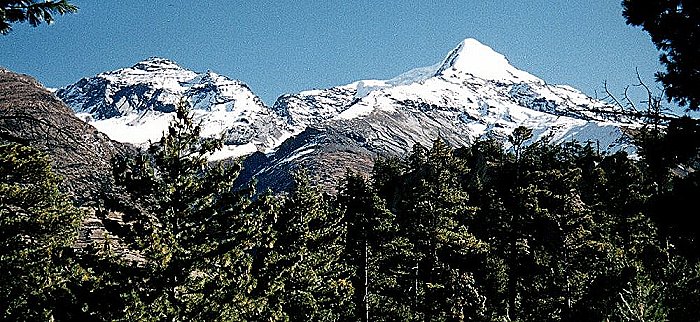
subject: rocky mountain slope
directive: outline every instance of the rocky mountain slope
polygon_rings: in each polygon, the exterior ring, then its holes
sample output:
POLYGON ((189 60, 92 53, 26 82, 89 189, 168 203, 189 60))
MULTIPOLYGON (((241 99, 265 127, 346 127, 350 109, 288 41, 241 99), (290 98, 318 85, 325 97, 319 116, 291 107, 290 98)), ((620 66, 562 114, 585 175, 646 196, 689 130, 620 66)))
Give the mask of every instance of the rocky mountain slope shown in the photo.
POLYGON ((62 190, 70 194, 79 202, 99 199, 105 187, 109 187, 112 181, 111 160, 115 155, 129 151, 130 147, 112 140, 92 126, 75 117, 68 107, 34 79, 28 76, 0 69, 0 136, 6 140, 30 145, 47 153, 53 161, 52 165, 55 171, 65 178, 61 186, 62 190))
POLYGON ((103 133, 72 115, 73 111, 33 78, 0 68, 0 141, 13 142, 29 145, 46 153, 52 161, 52 168, 63 178, 58 188, 71 197, 76 205, 83 207, 87 215, 82 223, 78 245, 84 246, 104 239, 108 230, 111 230, 111 239, 119 236, 115 233, 123 226, 122 213, 103 211, 101 204, 106 203, 117 204, 128 200, 128 196, 122 194, 114 188, 111 162, 113 157, 134 152, 134 148, 129 145, 111 140, 103 133))
POLYGON ((153 58, 130 67, 84 79, 57 92, 58 96, 71 106, 78 115, 117 140, 138 143, 156 139, 165 127, 174 103, 181 98, 190 100, 208 135, 225 132, 230 144, 227 151, 217 158, 250 154, 242 180, 257 177, 262 188, 283 189, 289 182, 288 171, 301 167, 309 168, 324 181, 331 182, 348 167, 363 172, 371 168, 372 160, 380 156, 404 156, 416 143, 428 145, 438 136, 453 146, 467 145, 482 137, 506 138, 515 127, 523 125, 533 129, 533 140, 547 139, 555 143, 573 140, 593 142, 603 150, 633 149, 625 139, 625 129, 638 126, 632 120, 621 118, 611 107, 568 86, 552 85, 511 65, 504 56, 473 39, 466 39, 434 66, 415 69, 390 80, 364 80, 341 86, 280 96, 272 107, 267 107, 242 83, 211 73, 198 73, 187 70, 168 60, 153 58))

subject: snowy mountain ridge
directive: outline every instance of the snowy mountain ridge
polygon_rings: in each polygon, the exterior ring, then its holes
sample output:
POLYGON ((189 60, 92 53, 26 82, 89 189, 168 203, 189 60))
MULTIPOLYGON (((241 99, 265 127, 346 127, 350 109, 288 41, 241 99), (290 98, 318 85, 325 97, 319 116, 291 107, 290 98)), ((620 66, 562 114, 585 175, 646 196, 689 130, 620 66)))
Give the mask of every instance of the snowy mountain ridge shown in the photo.
MULTIPOLYGON (((543 136, 554 134, 554 138, 561 140, 578 139, 584 142, 590 139, 597 139, 596 135, 584 136, 573 128, 590 122, 603 127, 616 127, 620 124, 634 126, 632 121, 623 119, 608 112, 614 109, 605 103, 591 98, 579 91, 568 86, 549 85, 544 81, 509 64, 505 57, 473 39, 466 39, 450 52, 442 62, 433 66, 415 69, 390 80, 365 80, 323 90, 306 91, 280 97, 273 108, 294 127, 303 128, 333 121, 370 118, 379 114, 404 114, 415 107, 424 114, 439 114, 445 121, 435 127, 456 127, 464 129, 463 134, 471 138, 460 143, 466 143, 487 134, 495 134, 504 138, 513 128, 521 125, 532 127, 543 136)), ((620 133, 612 137, 605 137, 608 148, 615 149, 615 141, 621 137, 620 133)), ((429 120, 422 124, 412 124, 418 129, 430 124, 429 120)), ((422 142, 408 139, 414 143, 422 142)), ((437 136, 437 130, 432 135, 437 136)))
POLYGON ((195 119, 203 123, 203 136, 224 135, 227 141, 225 151, 213 158, 222 158, 240 156, 279 145, 278 139, 283 139, 289 136, 280 119, 242 82, 209 71, 200 73, 186 69, 167 59, 153 57, 129 67, 99 74, 58 90, 55 94, 73 109, 78 117, 88 122, 115 140, 135 144, 159 140, 173 116, 175 105, 184 98, 192 105, 195 119))
POLYGON ((264 152, 268 164, 259 166, 256 174, 261 175, 282 163, 300 165, 309 160, 321 160, 330 147, 361 151, 362 156, 405 155, 415 143, 426 145, 439 136, 454 146, 467 145, 482 137, 506 138, 515 127, 523 125, 533 129, 533 141, 546 138, 556 143, 573 140, 595 142, 604 150, 634 149, 625 140, 625 128, 639 126, 634 122, 611 113, 612 107, 568 86, 552 85, 511 65, 503 55, 473 39, 465 39, 442 60, 433 66, 414 69, 389 80, 360 80, 347 85, 283 95, 269 108, 243 83, 211 72, 199 73, 184 69, 168 59, 152 58, 130 67, 85 78, 56 92, 79 116, 116 140, 137 144, 158 139, 172 117, 173 105, 182 98, 188 99, 194 108, 195 117, 203 123, 204 135, 224 134, 228 140, 226 150, 215 159, 264 152), (282 148, 284 141, 291 141, 287 145, 295 148, 282 148))
POLYGON ((406 156, 416 143, 427 147, 438 137, 455 147, 467 146, 484 137, 490 137, 506 141, 509 134, 518 126, 525 126, 533 130, 532 142, 544 139, 556 144, 569 141, 590 142, 603 151, 625 150, 634 153, 634 148, 625 134, 628 128, 639 127, 638 123, 620 116, 612 107, 601 101, 593 99, 570 86, 552 85, 509 64, 505 57, 473 39, 468 39, 462 42, 439 63, 433 66, 415 69, 390 80, 365 80, 331 88, 284 95, 277 100, 273 108, 295 131, 301 131, 270 154, 250 157, 244 179, 258 177, 260 188, 287 189, 282 184, 290 182, 289 171, 301 167, 317 173, 323 185, 331 187, 343 176, 347 168, 363 173, 368 173, 375 158, 385 156, 406 156))

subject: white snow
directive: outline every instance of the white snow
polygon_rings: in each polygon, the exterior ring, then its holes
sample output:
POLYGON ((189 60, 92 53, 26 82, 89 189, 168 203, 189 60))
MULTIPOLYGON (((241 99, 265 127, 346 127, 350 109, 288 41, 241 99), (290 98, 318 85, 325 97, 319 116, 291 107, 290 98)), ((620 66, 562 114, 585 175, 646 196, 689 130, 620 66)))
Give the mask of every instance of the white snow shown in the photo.
MULTIPOLYGON (((469 100, 479 96, 483 96, 461 88, 464 83, 488 85, 488 81, 496 81, 514 83, 527 82, 543 86, 544 81, 526 72, 520 70, 512 66, 503 55, 498 53, 474 39, 465 39, 440 63, 432 66, 417 68, 409 71, 389 80, 362 80, 337 88, 350 88, 356 90, 353 99, 360 102, 348 107, 337 109, 336 116, 331 118, 337 120, 346 120, 365 117, 371 114, 377 107, 386 111, 391 104, 378 104, 387 100, 381 98, 383 92, 395 99, 403 97, 431 101, 439 101, 448 94, 443 89, 447 86, 451 88, 451 96, 459 98, 455 105, 466 105, 469 100), (398 90, 401 94, 397 95, 398 90)), ((330 104, 337 103, 327 97, 328 93, 323 90, 313 90, 300 93, 305 96, 322 97, 330 104)), ((313 107, 309 110, 296 107, 308 114, 312 114, 313 107)), ((321 119, 329 119, 327 113, 322 113, 321 119)), ((311 118, 311 122, 320 120, 311 118)))
POLYGON ((422 67, 410 70, 385 82, 393 86, 407 85, 408 84, 421 82, 429 78, 434 77, 437 71, 441 64, 437 64, 435 65, 426 67, 422 67))
POLYGON ((171 113, 150 112, 149 114, 142 116, 136 113, 132 113, 124 116, 100 120, 91 120, 91 115, 88 113, 80 113, 75 115, 91 124, 98 130, 104 133, 111 139, 116 141, 138 145, 146 144, 150 141, 155 142, 160 140, 167 129, 172 117, 171 113))
POLYGON ((272 149, 291 135, 291 128, 260 100, 245 84, 210 71, 199 73, 182 68, 172 61, 160 58, 149 58, 130 67, 102 73, 65 88, 63 96, 80 118, 91 124, 114 140, 142 146, 150 141, 159 141, 176 113, 156 111, 155 108, 167 111, 169 106, 177 105, 183 98, 188 100, 192 107, 193 121, 201 123, 201 136, 208 137, 224 135, 229 143, 223 150, 212 155, 212 159, 235 157, 261 150, 272 149), (112 115, 115 111, 118 115, 104 119, 103 115, 112 115))
POLYGON ((155 88, 169 90, 175 92, 182 92, 186 88, 180 83, 189 81, 196 77, 197 73, 178 66, 175 62, 165 59, 153 57, 138 63, 131 67, 119 69, 114 71, 98 74, 97 77, 105 79, 118 86, 122 86, 138 84, 149 84, 155 88))
POLYGON ((208 159, 212 161, 221 160, 229 158, 237 158, 251 154, 258 151, 256 146, 252 143, 248 143, 241 145, 225 145, 222 149, 215 152, 207 156, 207 160, 208 159))
POLYGON ((354 98, 361 98, 367 96, 370 92, 381 89, 391 87, 391 86, 387 81, 379 80, 364 80, 356 82, 352 84, 356 86, 357 91, 354 98))
POLYGON ((503 55, 474 39, 469 38, 461 42, 444 60, 437 72, 439 74, 444 73, 451 70, 470 74, 476 77, 488 80, 516 82, 522 81, 533 82, 542 82, 539 78, 513 67, 503 55))
MULTIPOLYGON (((117 118, 93 121, 89 123, 100 131, 107 134, 113 140, 133 144, 137 146, 144 146, 151 142, 155 142, 159 141, 167 130, 170 123, 174 118, 174 113, 149 112, 142 116, 135 113, 117 118)), ((232 126, 232 122, 226 118, 226 113, 222 112, 209 114, 195 111, 194 116, 195 121, 200 120, 206 120, 209 126, 202 128, 202 136, 207 137, 211 137, 221 135, 224 130, 232 126), (218 117, 221 122, 216 126, 212 126, 213 122, 210 120, 218 117)), ((254 153, 258 150, 257 146, 252 142, 240 145, 224 145, 222 149, 209 155, 208 159, 213 160, 220 160, 228 158, 236 158, 254 153)), ((90 120, 90 114, 85 113, 75 115, 84 120, 90 120)))
POLYGON ((273 153, 279 145, 280 145, 285 141, 290 138, 299 133, 301 131, 284 131, 279 137, 273 138, 269 138, 265 145, 267 147, 263 152, 263 153, 268 154, 273 153))
POLYGON ((310 145, 304 146, 297 149, 291 153, 290 152, 291 156, 281 161, 281 163, 288 163, 299 158, 312 153, 316 150, 315 149, 316 144, 312 144, 310 145))

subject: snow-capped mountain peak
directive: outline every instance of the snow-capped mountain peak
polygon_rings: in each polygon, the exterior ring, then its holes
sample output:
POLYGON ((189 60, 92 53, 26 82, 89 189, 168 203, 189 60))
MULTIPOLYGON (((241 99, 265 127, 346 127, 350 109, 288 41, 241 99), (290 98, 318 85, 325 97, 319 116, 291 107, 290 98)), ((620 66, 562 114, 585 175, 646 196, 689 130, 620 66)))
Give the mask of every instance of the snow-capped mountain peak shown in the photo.
POLYGON ((505 56, 495 51, 491 48, 472 38, 469 38, 462 41, 456 48, 451 51, 439 66, 435 74, 438 75, 452 73, 465 73, 483 79, 488 80, 510 82, 514 83, 521 82, 543 82, 539 78, 516 68, 509 63, 505 56))
POLYGON ((208 136, 224 135, 227 143, 225 151, 213 158, 231 157, 267 149, 279 143, 278 140, 288 135, 282 120, 261 101, 243 82, 209 71, 199 73, 182 67, 170 59, 151 57, 132 66, 98 74, 58 90, 55 94, 73 109, 78 117, 90 123, 113 139, 122 142, 141 144, 160 139, 172 119, 176 104, 185 99, 191 104, 195 119, 202 123, 202 134, 208 136))
POLYGON ((619 140, 623 135, 622 127, 636 125, 610 112, 612 107, 568 86, 552 85, 511 65, 505 56, 474 39, 465 39, 440 62, 433 66, 415 69, 388 80, 360 80, 347 85, 283 96, 276 103, 274 109, 297 129, 321 125, 348 132, 353 132, 353 136, 363 138, 364 146, 372 146, 371 150, 400 155, 415 143, 428 144, 438 135, 456 146, 466 145, 484 136, 504 138, 516 127, 523 125, 535 130, 534 140, 547 138, 557 142, 575 139, 583 142, 598 141, 603 148, 613 150, 623 149, 628 146, 619 140), (349 123, 353 129, 344 129, 349 123))
POLYGON ((130 68, 134 69, 138 69, 146 71, 154 71, 170 69, 177 70, 185 70, 175 62, 171 60, 165 58, 157 57, 151 57, 149 58, 137 63, 130 68))
POLYGON ((198 73, 184 68, 173 61, 168 59, 156 57, 152 57, 137 63, 132 66, 102 73, 95 76, 95 78, 102 78, 116 84, 126 85, 143 84, 148 84, 158 88, 166 89, 175 92, 184 90, 180 82, 186 82, 198 76, 198 73))
POLYGON ((635 121, 617 115, 613 107, 568 86, 549 84, 538 78, 511 65, 503 55, 473 39, 465 39, 437 65, 414 69, 388 80, 361 80, 345 85, 285 95, 277 100, 273 109, 293 127, 294 136, 265 156, 259 155, 249 158, 244 178, 257 177, 262 190, 268 187, 275 189, 291 181, 285 171, 302 167, 315 171, 322 182, 333 182, 344 175, 347 168, 366 173, 371 171, 372 160, 382 156, 405 156, 415 144, 430 146, 437 137, 456 147, 467 146, 485 137, 505 141, 519 125, 533 130, 533 136, 526 144, 540 140, 555 143, 576 141, 593 146, 603 151, 636 151, 627 138, 628 131, 639 126, 635 121))

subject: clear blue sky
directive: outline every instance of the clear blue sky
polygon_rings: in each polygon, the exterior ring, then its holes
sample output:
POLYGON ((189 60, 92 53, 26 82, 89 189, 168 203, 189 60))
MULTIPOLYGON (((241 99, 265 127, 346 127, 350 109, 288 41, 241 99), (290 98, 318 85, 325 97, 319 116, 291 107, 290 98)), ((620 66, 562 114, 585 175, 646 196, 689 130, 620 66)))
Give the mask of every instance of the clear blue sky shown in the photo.
POLYGON ((619 93, 625 85, 636 82, 635 67, 648 82, 653 82, 653 73, 661 69, 657 58, 658 54, 646 33, 639 29, 625 25, 619 0, 533 0, 347 1, 328 0, 322 1, 257 0, 252 1, 208 0, 149 0, 92 1, 74 0, 80 8, 79 14, 57 17, 55 25, 33 28, 18 24, 9 36, 0 36, 0 65, 15 71, 33 75, 48 87, 61 87, 100 72, 129 66, 152 55, 173 59, 184 67, 197 71, 210 70, 245 82, 269 105, 281 94, 345 84, 359 79, 387 79, 413 68, 431 65, 438 62, 464 38, 475 38, 506 56, 512 64, 552 83, 571 85, 592 96, 598 91, 599 98, 604 79, 619 93))

